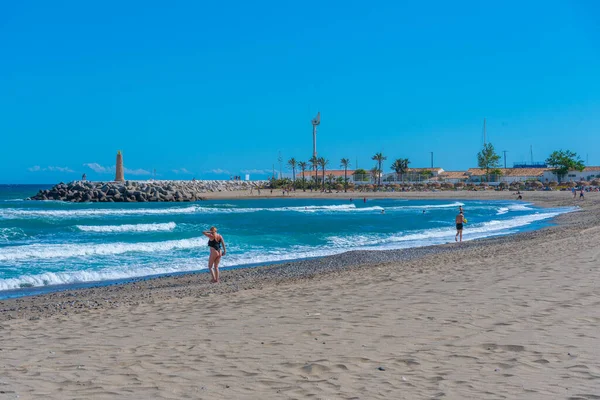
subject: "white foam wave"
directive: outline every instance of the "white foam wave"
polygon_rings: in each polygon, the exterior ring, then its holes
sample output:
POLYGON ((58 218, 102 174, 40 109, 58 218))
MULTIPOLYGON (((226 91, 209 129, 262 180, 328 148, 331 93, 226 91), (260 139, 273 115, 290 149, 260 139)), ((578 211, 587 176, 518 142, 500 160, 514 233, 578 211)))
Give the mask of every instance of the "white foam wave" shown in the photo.
POLYGON ((511 204, 513 205, 509 205, 508 208, 511 211, 529 211, 534 209, 530 207, 527 206, 529 205, 517 204, 511 204))
POLYGON ((406 206, 400 206, 388 207, 387 209, 393 210, 398 209, 428 209, 449 208, 456 208, 460 206, 464 206, 464 203, 458 202, 453 202, 455 203, 443 204, 422 205, 406 206))
POLYGON ((206 246, 206 242, 205 238, 191 238, 187 239, 153 242, 148 242, 126 243, 121 242, 113 243, 89 244, 62 244, 58 245, 44 244, 37 244, 0 248, 0 261, 11 262, 20 260, 58 258, 84 257, 114 255, 133 252, 159 252, 175 250, 192 249, 206 246))
MULTIPOLYGON (((30 286, 36 287, 63 284, 74 284, 86 282, 106 281, 148 276, 153 275, 206 270, 205 259, 191 258, 181 258, 176 262, 140 265, 132 264, 106 267, 98 270, 82 270, 54 272, 47 272, 35 275, 24 275, 13 278, 0 279, 0 291, 30 286)), ((221 263, 221 267, 227 267, 252 264, 258 264, 323 256, 340 253, 347 250, 339 248, 332 248, 298 246, 286 249, 254 250, 246 252, 234 253, 224 258, 221 263)))
POLYGON ((127 232, 147 232, 170 231, 175 230, 176 225, 173 221, 168 223, 142 224, 107 225, 103 226, 94 226, 78 225, 76 226, 79 230, 87 232, 107 233, 111 233, 116 232, 116 233, 127 232))
POLYGON ((63 218, 94 217, 128 215, 155 215, 184 214, 195 213, 203 208, 196 206, 189 206, 187 207, 151 208, 129 208, 125 209, 121 208, 117 209, 109 208, 62 210, 21 209, 5 209, 0 211, 0 216, 8 218, 31 218, 42 217, 51 218, 56 217, 63 218))
POLYGON ((86 270, 55 272, 47 272, 35 275, 24 275, 13 278, 0 279, 0 291, 32 286, 37 287, 42 286, 66 284, 74 284, 86 282, 107 281, 162 274, 181 272, 199 269, 193 262, 188 264, 167 266, 163 265, 157 266, 152 265, 142 266, 111 267, 98 270, 86 270))
POLYGON ((509 212, 509 208, 507 207, 502 207, 498 209, 496 215, 501 215, 505 214, 509 212))
POLYGON ((8 227, 10 228, 0 228, 0 242, 6 242, 22 238, 26 236, 22 229, 18 228, 8 227))
POLYGON ((234 213, 250 213, 263 211, 276 212, 302 212, 306 213, 325 212, 337 212, 381 210, 381 207, 372 207, 358 208, 353 204, 346 204, 342 205, 310 206, 286 207, 264 208, 209 207, 196 205, 185 207, 153 208, 121 208, 115 209, 111 208, 91 209, 53 210, 29 209, 6 209, 0 210, 0 216, 7 218, 67 218, 90 217, 116 216, 137 215, 160 215, 201 213, 211 214, 234 213))
POLYGON ((207 207, 199 207, 199 212, 214 213, 248 213, 265 211, 270 212, 299 212, 304 213, 327 212, 341 212, 370 210, 377 209, 381 210, 381 207, 372 207, 358 208, 353 204, 345 204, 341 205, 321 205, 299 206, 278 207, 268 208, 229 208, 207 207))
MULTIPOLYGON (((419 246, 442 243, 453 238, 456 232, 452 227, 446 228, 437 228, 419 231, 407 234, 375 235, 355 235, 343 237, 337 236, 333 236, 326 239, 335 247, 347 247, 352 248, 382 246, 389 248, 415 247, 414 244, 403 246, 395 246, 398 244, 409 242, 423 242, 416 245, 419 246)), ((494 220, 478 224, 466 225, 463 240, 481 239, 485 237, 508 233, 512 230, 531 224, 531 223, 555 217, 564 212, 547 212, 515 217, 507 220, 494 220)))

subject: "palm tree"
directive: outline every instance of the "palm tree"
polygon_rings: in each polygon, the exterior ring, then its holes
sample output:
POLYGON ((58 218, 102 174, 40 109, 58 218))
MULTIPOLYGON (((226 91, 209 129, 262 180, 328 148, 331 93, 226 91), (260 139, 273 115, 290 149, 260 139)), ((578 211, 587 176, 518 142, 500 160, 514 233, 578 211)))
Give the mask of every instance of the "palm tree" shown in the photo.
POLYGON ((299 162, 298 161, 298 166, 301 170, 302 172, 303 186, 303 190, 305 193, 306 180, 305 175, 305 171, 308 165, 308 163, 303 161, 299 162))
POLYGON ((318 165, 321 167, 322 171, 322 180, 323 184, 322 186, 322 190, 325 191, 325 171, 326 167, 329 163, 329 160, 327 160, 323 157, 319 157, 321 158, 318 158, 318 165))
POLYGON ((310 158, 309 162, 312 166, 315 172, 315 184, 318 184, 318 173, 319 159, 315 156, 314 156, 310 158))
POLYGON ((371 159, 377 161, 379 173, 378 186, 381 186, 381 176, 382 166, 382 162, 388 158, 381 153, 376 153, 371 159))
POLYGON ((396 159, 392 165, 391 164, 391 169, 395 171, 397 173, 399 181, 401 178, 401 176, 407 172, 408 168, 408 164, 410 163, 409 159, 404 158, 406 159, 396 159))
POLYGON ((333 187, 333 183, 335 179, 335 175, 331 173, 329 173, 327 177, 328 179, 329 189, 330 194, 331 192, 333 187))
POLYGON ((379 170, 377 165, 375 165, 369 172, 371 173, 371 177, 372 175, 374 181, 377 182, 379 176, 380 178, 381 174, 381 171, 379 170))
POLYGON ((292 168, 293 176, 292 184, 295 190, 295 174, 297 163, 297 161, 292 156, 292 158, 288 160, 288 165, 292 168))
POLYGON ((347 171, 348 167, 350 164, 350 160, 346 158, 342 158, 340 162, 341 162, 341 165, 340 166, 344 168, 344 191, 347 192, 347 171))

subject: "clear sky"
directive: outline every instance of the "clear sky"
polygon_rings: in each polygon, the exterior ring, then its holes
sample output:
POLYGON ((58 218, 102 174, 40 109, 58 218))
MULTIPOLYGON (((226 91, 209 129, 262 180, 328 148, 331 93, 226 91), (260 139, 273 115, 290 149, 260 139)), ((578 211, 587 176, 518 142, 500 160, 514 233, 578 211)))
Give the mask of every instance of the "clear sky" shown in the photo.
POLYGON ((142 1, 22 1, 4 2, 0 14, 0 183, 68 181, 86 172, 89 180, 112 179, 117 149, 123 151, 127 177, 145 179, 154 168, 163 179, 225 178, 251 171, 251 178, 265 177, 279 158, 307 160, 312 152, 311 120, 319 110, 323 114, 318 136, 318 152, 338 168, 341 157, 351 158, 352 167, 372 168, 371 155, 381 151, 387 156, 386 171, 394 158, 410 158, 412 167, 428 167, 432 151, 435 165, 450 171, 473 167, 482 142, 483 118, 487 118, 488 138, 499 152, 506 149, 508 162, 528 160, 532 144, 534 160, 544 160, 551 151, 562 148, 575 151, 592 165, 600 165, 600 1, 437 1, 415 2, 393 1, 142 1))

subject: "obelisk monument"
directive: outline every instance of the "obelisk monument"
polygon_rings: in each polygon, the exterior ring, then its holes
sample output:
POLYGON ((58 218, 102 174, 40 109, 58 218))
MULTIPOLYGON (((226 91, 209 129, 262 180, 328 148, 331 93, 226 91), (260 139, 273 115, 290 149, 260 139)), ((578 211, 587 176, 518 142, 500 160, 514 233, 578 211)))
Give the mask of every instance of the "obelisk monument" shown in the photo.
POLYGON ((116 172, 115 181, 119 182, 123 182, 124 180, 124 176, 123 159, 121 151, 119 150, 116 157, 116 172))

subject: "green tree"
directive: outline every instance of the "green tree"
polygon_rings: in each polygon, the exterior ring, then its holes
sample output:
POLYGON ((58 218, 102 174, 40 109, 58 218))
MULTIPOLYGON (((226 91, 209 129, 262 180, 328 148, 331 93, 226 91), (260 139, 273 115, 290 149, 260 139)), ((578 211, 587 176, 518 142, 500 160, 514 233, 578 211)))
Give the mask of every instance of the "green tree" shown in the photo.
POLYGON ((410 162, 409 159, 405 158, 406 159, 396 159, 392 165, 391 164, 391 169, 395 171, 397 175, 399 180, 403 179, 403 175, 408 171, 408 166, 410 162))
POLYGON ((499 168, 500 164, 499 162, 500 156, 495 152, 494 147, 490 142, 484 145, 482 150, 477 154, 478 166, 486 171, 486 181, 489 181, 489 174, 490 170, 494 169, 499 168))
POLYGON ((380 186, 380 183, 381 171, 378 167, 378 165, 375 165, 370 171, 370 173, 374 181, 377 182, 379 177, 379 182, 378 186, 380 186))
POLYGON ((357 169, 356 169, 353 174, 354 176, 354 181, 364 181, 368 180, 365 178, 368 177, 369 173, 369 172, 361 168, 357 169))
POLYGON ((421 179, 425 180, 429 179, 433 176, 433 172, 430 170, 423 170, 420 172, 421 178, 421 179))
POLYGON ((295 175, 297 163, 297 161, 293 157, 287 161, 288 165, 292 168, 293 177, 292 180, 292 184, 295 189, 295 182, 296 180, 295 175))
POLYGON ((318 164, 321 168, 322 172, 322 190, 325 191, 325 172, 326 168, 329 163, 329 160, 327 160, 323 157, 319 157, 321 158, 318 158, 318 164))
POLYGON ((329 192, 331 192, 334 186, 333 186, 335 178, 335 175, 331 173, 330 172, 327 176, 328 182, 328 186, 329 192))
POLYGON ((381 179, 382 163, 388 158, 381 153, 376 153, 371 159, 377 161, 378 165, 379 174, 378 175, 378 186, 381 186, 381 179))
POLYGON ((305 172, 308 165, 308 163, 303 161, 299 162, 298 163, 298 167, 301 169, 302 173, 302 184, 303 190, 305 193, 306 189, 306 181, 305 172))
POLYGON ((347 186, 348 181, 347 176, 347 171, 348 167, 350 164, 350 160, 346 158, 342 158, 340 162, 341 162, 341 165, 340 166, 344 168, 344 191, 347 192, 347 186))
POLYGON ((547 165, 552 168, 552 172, 557 175, 558 180, 560 183, 561 178, 565 176, 568 172, 572 170, 583 171, 585 167, 584 163, 576 153, 568 150, 564 151, 560 150, 558 151, 554 151, 546 160, 547 165))

